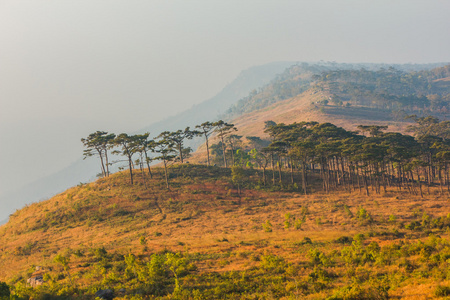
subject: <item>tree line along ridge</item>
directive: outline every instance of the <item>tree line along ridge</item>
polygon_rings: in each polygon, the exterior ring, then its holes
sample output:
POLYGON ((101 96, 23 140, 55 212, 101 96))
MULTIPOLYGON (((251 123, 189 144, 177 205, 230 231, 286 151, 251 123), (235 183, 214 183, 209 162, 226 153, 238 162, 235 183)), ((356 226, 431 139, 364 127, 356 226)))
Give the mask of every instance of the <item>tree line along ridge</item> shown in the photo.
POLYGON ((386 132, 387 126, 371 125, 359 125, 356 131, 349 131, 330 123, 304 122, 289 124, 266 121, 264 131, 268 135, 268 139, 252 136, 244 137, 236 134, 237 129, 235 125, 222 120, 215 122, 205 122, 192 129, 188 128, 171 132, 165 131, 150 140, 150 133, 131 135, 124 133, 117 135, 102 131, 98 131, 81 140, 85 146, 84 157, 97 156, 101 163, 102 176, 110 176, 109 166, 114 163, 126 161, 128 165, 131 185, 134 181, 134 169, 139 167, 145 187, 147 176, 153 177, 151 165, 152 161, 160 161, 164 168, 165 186, 169 189, 169 167, 176 163, 184 164, 193 149, 184 146, 185 141, 201 135, 205 140, 207 165, 215 165, 232 169, 232 181, 240 188, 246 179, 244 169, 257 169, 260 186, 292 186, 306 195, 319 189, 328 192, 339 187, 348 191, 357 190, 368 195, 373 192, 378 194, 389 187, 423 196, 424 190, 434 186, 439 186, 440 192, 450 191, 449 165, 450 161, 450 121, 441 121, 435 117, 418 117, 414 115, 408 117, 415 122, 406 129, 411 135, 394 132, 386 132), (124 160, 109 162, 108 152, 123 156, 124 160), (211 145, 211 135, 216 143, 211 145))

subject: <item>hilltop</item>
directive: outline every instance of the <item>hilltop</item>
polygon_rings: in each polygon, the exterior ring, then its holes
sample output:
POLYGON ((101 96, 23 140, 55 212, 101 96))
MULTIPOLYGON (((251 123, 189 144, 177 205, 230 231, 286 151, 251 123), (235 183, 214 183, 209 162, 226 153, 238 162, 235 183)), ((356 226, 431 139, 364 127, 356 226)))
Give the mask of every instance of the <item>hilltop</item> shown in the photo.
MULTIPOLYGON (((241 98, 246 96, 250 91, 266 84, 275 76, 296 62, 273 62, 262 65, 251 67, 243 71, 232 81, 214 96, 185 111, 173 116, 169 116, 162 121, 156 122, 149 120, 149 125, 136 131, 140 133, 149 132, 156 134, 165 130, 175 130, 184 128, 187 126, 194 126, 199 122, 203 122, 207 119, 218 119, 218 115, 224 112, 232 105, 241 98)), ((52 175, 37 180, 9 193, 0 193, 0 224, 3 219, 7 219, 9 214, 27 204, 36 201, 40 201, 63 191, 68 188, 81 182, 91 181, 95 179, 98 172, 98 166, 96 162, 91 160, 83 160, 80 153, 80 158, 74 162, 67 162, 68 166, 52 175)), ((198 140, 191 145, 194 149, 202 143, 198 140)))

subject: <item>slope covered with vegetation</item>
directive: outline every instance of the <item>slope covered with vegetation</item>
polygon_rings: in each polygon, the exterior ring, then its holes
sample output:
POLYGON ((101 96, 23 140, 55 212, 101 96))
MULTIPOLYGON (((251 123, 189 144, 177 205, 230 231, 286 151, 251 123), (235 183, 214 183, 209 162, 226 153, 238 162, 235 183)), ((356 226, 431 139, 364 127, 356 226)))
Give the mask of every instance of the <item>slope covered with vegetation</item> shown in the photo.
MULTIPOLYGON (((448 197, 435 185, 426 190, 422 198, 407 191, 388 187, 386 191, 368 196, 357 189, 332 193, 323 193, 319 174, 310 175, 310 195, 299 193, 297 185, 290 185, 289 172, 282 171, 283 183, 263 183, 262 170, 250 168, 240 170, 184 164, 170 169, 171 190, 165 190, 163 169, 154 169, 154 179, 145 179, 137 172, 133 186, 126 172, 117 173, 89 184, 81 184, 47 201, 33 204, 13 214, 8 224, 0 228, 1 251, 0 280, 8 283, 15 298, 52 299, 78 298, 89 299, 100 289, 112 289, 118 299, 247 299, 262 298, 285 299, 386 299, 390 297, 413 299, 449 295, 448 259, 450 255, 449 230, 450 222, 448 197), (44 267, 44 284, 34 288, 26 286, 26 279, 31 276, 36 266, 44 267)), ((265 174, 271 179, 271 169, 265 174)))
POLYGON ((236 107, 234 124, 223 122, 205 122, 192 129, 163 132, 152 141, 147 134, 110 134, 98 131, 84 140, 86 157, 97 155, 101 160, 103 178, 95 182, 76 186, 48 200, 30 205, 11 215, 8 223, 0 228, 0 295, 18 299, 92 299, 99 290, 110 289, 118 299, 426 299, 450 296, 450 221, 448 195, 450 188, 449 164, 450 160, 449 122, 419 115, 430 113, 445 116, 448 99, 448 67, 430 71, 400 72, 392 69, 374 70, 314 70, 304 65, 291 68, 266 87, 252 94, 236 107), (189 158, 191 149, 182 143, 194 135, 202 136, 206 142, 205 156, 198 152, 189 158), (113 151, 123 156, 129 170, 110 174, 108 154, 113 151), (402 114, 420 114, 411 118, 415 123, 395 122, 394 117, 385 115, 396 111, 402 114), (44 284, 32 287, 26 280, 41 273, 44 284), (147 165, 153 159, 162 160, 161 168, 147 165), (409 129, 416 137, 404 134, 409 129))
MULTIPOLYGON (((211 98, 196 105, 189 109, 174 116, 170 116, 170 112, 167 112, 168 116, 165 120, 154 122, 154 120, 148 120, 149 126, 141 129, 138 133, 143 133, 149 131, 153 133, 158 133, 167 130, 175 130, 194 125, 207 119, 216 119, 218 114, 224 112, 231 105, 246 95, 252 90, 267 83, 276 75, 295 62, 274 62, 259 66, 255 66, 243 71, 232 81, 223 88, 218 94, 211 98)), ((14 209, 19 208, 31 201, 36 201, 48 198, 80 182, 92 180, 97 172, 97 162, 92 160, 83 160, 79 159, 58 172, 6 194, 0 192, 0 223, 7 218, 9 213, 14 209)), ((194 148, 201 144, 201 140, 195 140, 189 145, 194 148)))
MULTIPOLYGON (((434 298, 450 295, 450 276, 448 272, 450 218, 448 196, 440 175, 439 155, 433 154, 430 168, 414 169, 417 182, 408 177, 409 156, 402 157, 399 151, 386 158, 397 160, 392 173, 373 168, 383 165, 371 152, 354 152, 354 158, 346 157, 347 163, 354 159, 361 161, 354 170, 339 167, 338 150, 346 150, 336 144, 336 137, 344 137, 347 131, 329 124, 270 124, 267 128, 273 140, 266 150, 276 158, 277 164, 265 169, 256 149, 246 159, 236 151, 232 168, 187 164, 172 165, 169 169, 170 190, 166 185, 165 168, 153 168, 152 179, 144 170, 135 173, 132 184, 128 172, 116 173, 89 184, 81 184, 49 200, 31 205, 13 214, 8 224, 0 228, 1 250, 0 280, 6 281, 14 299, 91 299, 98 290, 110 289, 118 299, 340 299, 434 298), (311 141, 303 141, 328 151, 312 156, 315 162, 288 158, 297 152, 278 151, 274 146, 304 147, 305 143, 295 144, 295 133, 313 134, 311 141), (44 284, 35 287, 26 286, 27 278, 32 277, 35 265, 42 267, 44 284), (427 187, 419 194, 421 184, 427 187), (303 183, 307 175, 306 189, 303 183), (312 167, 304 168, 305 163, 312 167)), ((385 149, 382 140, 389 137, 379 126, 363 127, 372 137, 353 137, 359 142, 385 149)), ((415 131, 421 136, 424 127, 434 129, 425 133, 438 137, 445 132, 440 122, 422 125, 419 121, 415 131)))

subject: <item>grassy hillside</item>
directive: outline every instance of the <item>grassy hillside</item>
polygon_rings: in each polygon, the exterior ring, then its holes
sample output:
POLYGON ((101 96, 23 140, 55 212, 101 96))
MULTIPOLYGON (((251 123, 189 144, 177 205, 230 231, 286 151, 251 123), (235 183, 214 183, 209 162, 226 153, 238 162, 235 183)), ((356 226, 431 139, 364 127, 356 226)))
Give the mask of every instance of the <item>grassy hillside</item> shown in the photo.
MULTIPOLYGON (((218 94, 210 99, 182 113, 144 128, 140 132, 150 131, 154 137, 163 131, 182 129, 219 118, 218 114, 229 111, 221 117, 227 120, 235 119, 238 124, 251 120, 253 114, 263 111, 258 115, 266 120, 288 123, 301 120, 315 120, 323 122, 329 119, 336 125, 351 129, 360 124, 383 124, 387 122, 391 130, 401 131, 405 124, 397 121, 407 114, 401 109, 392 114, 393 110, 382 106, 387 103, 398 101, 406 108, 408 99, 417 100, 414 94, 421 93, 430 98, 429 102, 430 110, 412 110, 407 113, 429 113, 445 119, 448 111, 449 71, 442 63, 436 64, 410 65, 313 63, 276 62, 250 68, 244 71, 218 94), (388 71, 391 66, 397 70, 392 84, 386 85, 387 81, 392 79, 388 71), (389 88, 393 94, 388 97, 382 93, 384 88, 389 88), (272 117, 270 110, 272 106, 276 107, 281 104, 272 117), (403 94, 397 91, 406 91, 408 97, 400 98, 403 94), (369 104, 371 98, 376 100, 374 105, 369 104), (321 94, 310 98, 307 94, 321 94), (373 92, 374 86, 378 88, 377 94, 373 92), (352 107, 347 107, 343 104, 351 103, 352 107), (324 100, 329 101, 328 105, 323 105, 324 100), (315 101, 315 106, 307 106, 315 101), (282 101, 293 106, 283 105, 282 101), (359 82, 360 77, 366 81, 359 82), (312 108, 318 110, 313 113, 312 108)), ((68 167, 50 176, 41 179, 18 190, 0 196, 0 220, 6 219, 12 209, 20 207, 30 201, 35 201, 46 198, 79 182, 94 179, 97 172, 97 163, 92 160, 83 160, 79 159, 68 167)), ((254 135, 263 136, 261 122, 248 127, 254 135)), ((202 138, 186 141, 194 149, 202 143, 202 138)), ((202 147, 200 147, 200 161, 203 161, 202 147)))
POLYGON ((47 201, 30 205, 12 215, 8 224, 0 227, 0 280, 10 284, 14 294, 25 299, 30 296, 36 299, 91 298, 98 289, 112 288, 121 299, 316 299, 385 299, 390 298, 427 299, 448 295, 450 291, 448 261, 450 257, 449 228, 450 222, 448 197, 432 187, 423 198, 394 190, 368 197, 357 192, 321 193, 319 186, 312 195, 301 195, 292 187, 262 186, 258 170, 246 169, 245 187, 240 196, 232 183, 230 170, 212 167, 186 165, 171 168, 171 190, 165 190, 161 170, 145 186, 141 177, 132 187, 125 172, 88 184, 79 185, 47 201), (45 268, 44 285, 36 288, 25 287, 25 282, 37 265, 45 268))
MULTIPOLYGON (((274 62, 259 66, 255 66, 241 72, 233 81, 228 84, 215 96, 183 112, 176 115, 155 123, 149 119, 149 126, 141 129, 139 132, 150 132, 156 136, 162 131, 184 129, 187 125, 192 127, 209 119, 218 119, 217 114, 222 113, 241 98, 245 96, 252 90, 264 85, 274 77, 295 62, 274 62)), ((36 181, 21 188, 6 194, 0 192, 0 223, 13 211, 32 201, 38 201, 42 199, 46 199, 80 182, 91 181, 98 172, 98 165, 96 161, 92 160, 84 160, 80 159, 56 173, 36 181)), ((189 147, 195 148, 201 143, 201 139, 190 141, 189 147)))
MULTIPOLYGON (((190 164, 170 166, 170 191, 165 188, 163 169, 155 168, 153 178, 136 170, 135 184, 131 186, 127 172, 120 172, 92 183, 78 185, 48 200, 27 206, 11 215, 8 223, 0 228, 0 280, 9 284, 14 299, 92 299, 98 290, 112 289, 118 299, 430 299, 450 296, 450 206, 448 195, 449 182, 445 146, 448 139, 436 136, 433 141, 440 141, 440 155, 430 156, 429 165, 408 156, 392 162, 388 170, 378 172, 379 164, 364 164, 362 158, 349 156, 347 176, 341 157, 342 173, 331 152, 329 161, 318 161, 313 152, 301 159, 309 159, 307 193, 300 187, 301 169, 298 165, 289 172, 289 162, 283 153, 278 159, 280 170, 273 174, 269 164, 266 171, 267 181, 263 180, 262 171, 244 163, 239 171, 193 164, 206 162, 205 152, 202 147, 189 159, 190 164), (26 285, 27 279, 33 276, 36 266, 42 267, 44 284, 34 288, 26 285), (351 158, 360 169, 345 189, 341 175, 352 179, 351 158), (381 187, 379 179, 402 183, 381 187), (327 163, 328 174, 313 167, 327 163), (337 182, 324 190, 328 176, 337 182), (396 176, 394 169, 407 168, 396 176), (364 181, 366 191, 361 189, 360 179, 364 181)), ((288 123, 313 121, 333 124, 353 131, 360 125, 389 125, 387 131, 404 132, 408 124, 401 116, 411 113, 431 113, 445 117, 449 100, 448 67, 408 73, 388 69, 374 70, 335 70, 336 66, 318 70, 301 65, 289 69, 263 88, 253 92, 229 112, 243 144, 235 145, 247 150, 245 136, 268 137, 264 132, 265 122, 288 123)), ((212 136, 210 143, 212 156, 219 166, 222 159, 217 137, 212 136)), ((326 141, 333 151, 337 136, 327 137, 326 141)), ((366 139, 376 144, 383 134, 366 139)), ((353 156, 366 150, 360 143, 353 156)), ((414 158, 424 159, 419 152, 414 158)), ((321 136, 312 134, 310 140, 321 136)), ((428 150, 437 148, 427 144, 428 150)))
POLYGON ((328 105, 324 106, 319 104, 323 99, 327 99, 331 95, 325 92, 317 92, 307 91, 297 96, 274 104, 266 108, 249 113, 237 118, 232 121, 239 130, 239 134, 246 136, 249 135, 264 136, 264 122, 270 120, 275 122, 288 124, 296 122, 309 121, 328 122, 344 128, 348 130, 356 130, 357 125, 387 125, 389 131, 403 131, 408 123, 403 120, 396 120, 389 112, 378 109, 363 107, 345 107, 333 105, 328 105))

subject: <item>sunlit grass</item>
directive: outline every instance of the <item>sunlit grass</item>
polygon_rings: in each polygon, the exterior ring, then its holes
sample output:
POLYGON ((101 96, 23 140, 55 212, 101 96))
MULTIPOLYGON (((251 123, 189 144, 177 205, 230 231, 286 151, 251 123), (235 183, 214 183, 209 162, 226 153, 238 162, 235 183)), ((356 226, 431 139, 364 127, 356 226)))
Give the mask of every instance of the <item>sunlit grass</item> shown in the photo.
MULTIPOLYGON (((189 293, 203 289, 208 296, 217 288, 217 295, 227 294, 227 289, 268 297, 291 299, 319 299, 333 296, 373 294, 380 284, 387 285, 389 295, 414 299, 435 297, 438 284, 447 280, 448 233, 450 204, 446 195, 442 196, 434 188, 423 198, 393 190, 381 195, 366 196, 362 194, 339 191, 329 194, 318 192, 307 196, 291 191, 270 192, 266 189, 248 185, 239 196, 230 179, 230 170, 218 168, 191 165, 171 168, 171 190, 165 189, 160 170, 156 170, 154 179, 147 181, 147 190, 138 174, 135 186, 129 184, 127 173, 118 173, 90 184, 81 184, 46 201, 30 205, 12 215, 8 224, 0 227, 0 280, 16 285, 30 277, 34 265, 52 268, 48 273, 54 283, 63 286, 68 283, 63 271, 53 260, 57 253, 70 258, 70 271, 77 286, 83 294, 92 295, 95 289, 113 287, 117 290, 126 283, 128 293, 134 293, 140 284, 132 279, 126 279, 123 256, 132 253, 145 263, 156 253, 181 252, 197 267, 179 281, 189 293), (359 257, 355 249, 351 248, 357 234, 361 234, 360 249, 371 249, 371 243, 376 242, 383 251, 375 253, 374 259, 359 257), (95 249, 105 248, 109 256, 106 260, 97 259, 95 249), (311 253, 314 249, 324 255, 312 264, 311 253), (275 283, 274 289, 269 292, 264 287, 266 279, 275 283), (203 282, 213 274, 218 276, 208 288, 203 282), (104 277, 122 274, 120 278, 110 282, 104 277), (223 286, 229 279, 241 287, 223 286), (277 257, 273 263, 264 262, 271 256, 277 257), (286 228, 287 213, 292 224, 286 228), (302 220, 301 227, 294 226, 296 220, 302 220), (408 254, 399 249, 407 244, 408 254), (270 222, 270 231, 262 227, 270 222), (247 277, 248 285, 239 280, 247 277)), ((173 293, 174 284, 170 276, 165 293, 173 293)), ((251 180, 257 181, 257 176, 252 170, 251 180)))

